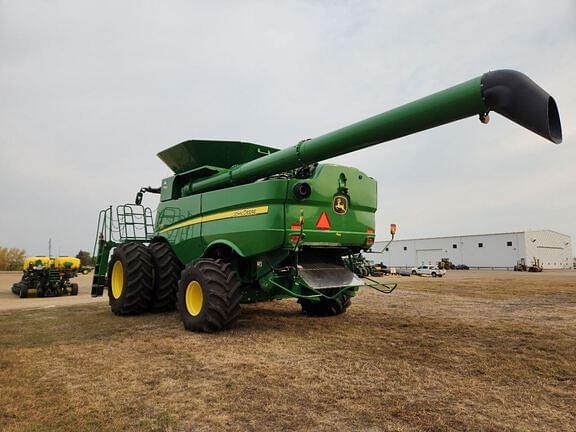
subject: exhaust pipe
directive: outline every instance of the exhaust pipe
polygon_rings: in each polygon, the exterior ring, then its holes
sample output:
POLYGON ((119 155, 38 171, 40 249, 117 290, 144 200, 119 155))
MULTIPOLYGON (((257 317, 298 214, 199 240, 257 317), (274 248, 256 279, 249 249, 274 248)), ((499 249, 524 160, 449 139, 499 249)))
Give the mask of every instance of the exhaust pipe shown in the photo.
POLYGON ((516 123, 557 144, 562 143, 562 134, 559 113, 555 100, 532 80, 521 72, 506 69, 485 73, 481 79, 481 94, 487 109, 495 111, 516 123))

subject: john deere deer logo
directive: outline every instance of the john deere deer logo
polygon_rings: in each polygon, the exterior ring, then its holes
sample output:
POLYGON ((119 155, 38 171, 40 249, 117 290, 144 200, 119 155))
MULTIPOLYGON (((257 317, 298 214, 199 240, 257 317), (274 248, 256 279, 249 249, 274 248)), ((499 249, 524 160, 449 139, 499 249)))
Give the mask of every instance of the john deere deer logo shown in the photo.
POLYGON ((335 196, 333 202, 333 209, 334 213, 342 215, 346 214, 348 209, 348 201, 347 197, 339 195, 340 196, 335 196))

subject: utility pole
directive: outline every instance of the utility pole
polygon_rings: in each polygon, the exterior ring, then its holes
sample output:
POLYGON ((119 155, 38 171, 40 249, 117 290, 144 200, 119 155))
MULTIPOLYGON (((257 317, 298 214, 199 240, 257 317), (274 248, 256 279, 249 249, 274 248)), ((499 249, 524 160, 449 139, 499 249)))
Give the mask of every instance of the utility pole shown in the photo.
POLYGON ((51 238, 49 238, 48 247, 48 257, 51 258, 51 244, 52 246, 51 238))

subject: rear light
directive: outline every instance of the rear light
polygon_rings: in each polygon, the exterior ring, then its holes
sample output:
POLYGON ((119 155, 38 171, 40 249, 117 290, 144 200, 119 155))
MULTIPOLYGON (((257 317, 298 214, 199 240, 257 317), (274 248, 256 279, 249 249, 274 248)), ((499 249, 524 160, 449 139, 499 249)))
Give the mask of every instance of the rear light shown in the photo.
POLYGON ((300 241, 301 237, 300 235, 292 235, 290 236, 290 240, 292 243, 296 243, 300 241))
POLYGON ((395 235, 397 230, 397 225, 395 224, 391 224, 390 227, 390 233, 391 235, 395 235))
POLYGON ((299 224, 295 223, 293 224, 292 224, 290 228, 292 232, 293 231, 300 231, 302 228, 303 227, 299 224))
POLYGON ((366 245, 370 246, 371 245, 374 243, 374 234, 375 232, 373 228, 369 227, 368 227, 366 231, 367 238, 366 241, 366 245))

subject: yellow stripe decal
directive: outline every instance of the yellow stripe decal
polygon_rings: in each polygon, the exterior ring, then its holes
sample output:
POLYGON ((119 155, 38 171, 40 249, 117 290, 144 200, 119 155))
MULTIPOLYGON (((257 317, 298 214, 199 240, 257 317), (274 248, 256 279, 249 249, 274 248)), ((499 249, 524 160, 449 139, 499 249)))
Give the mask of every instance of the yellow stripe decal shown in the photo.
POLYGON ((180 228, 200 223, 202 222, 202 218, 201 217, 197 217, 183 222, 178 223, 167 228, 160 230, 160 233, 180 228))
POLYGON ((162 233, 176 229, 185 227, 201 223, 224 219, 251 216, 263 214, 268 214, 269 206, 262 206, 260 207, 247 208, 217 213, 205 216, 196 217, 176 224, 161 230, 160 233, 162 233))

